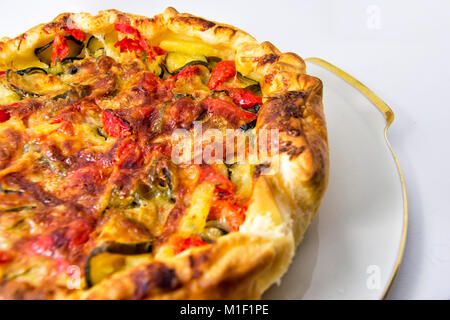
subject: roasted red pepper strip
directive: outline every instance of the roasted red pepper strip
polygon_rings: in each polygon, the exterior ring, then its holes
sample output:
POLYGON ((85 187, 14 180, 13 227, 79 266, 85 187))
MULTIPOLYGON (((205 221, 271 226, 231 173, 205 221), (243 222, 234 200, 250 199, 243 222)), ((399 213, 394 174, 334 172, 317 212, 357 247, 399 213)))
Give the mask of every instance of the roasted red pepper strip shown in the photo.
POLYGON ((80 41, 85 41, 86 37, 84 32, 79 29, 75 28, 64 27, 64 31, 71 35, 76 39, 80 41))
POLYGON ((149 60, 151 61, 155 59, 158 56, 166 54, 166 51, 161 48, 157 46, 153 46, 149 47, 146 42, 143 38, 141 38, 141 42, 144 42, 147 46, 148 47, 143 46, 144 50, 145 49, 149 56, 149 60))
POLYGON ((138 30, 131 26, 127 24, 116 23, 114 26, 116 30, 122 33, 134 36, 137 38, 140 38, 140 34, 138 30))
POLYGON ((182 238, 176 237, 173 241, 174 250, 175 254, 181 253, 183 251, 193 247, 197 247, 202 246, 208 244, 208 243, 202 240, 200 236, 196 235, 194 235, 187 238, 182 238))
POLYGON ((0 110, 0 123, 2 123, 10 119, 10 116, 8 112, 4 110, 0 110))
POLYGON ((61 61, 61 60, 66 57, 69 53, 69 49, 66 38, 60 34, 56 34, 53 44, 52 49, 52 53, 51 64, 55 64, 57 58, 61 61))
POLYGON ((120 52, 133 51, 139 53, 143 51, 143 49, 140 44, 138 40, 135 40, 127 37, 119 41, 115 44, 115 47, 118 47, 120 50, 120 52))
POLYGON ((261 105, 262 103, 262 97, 256 95, 250 90, 242 88, 225 88, 227 89, 224 89, 228 91, 228 95, 232 98, 234 103, 241 107, 245 109, 249 108, 255 105, 261 105))
POLYGON ((108 135, 112 137, 117 138, 127 135, 130 131, 131 129, 129 124, 117 116, 113 114, 112 110, 107 109, 102 112, 102 117, 103 127, 105 131, 108 135))
POLYGON ((155 46, 149 46, 146 41, 144 37, 142 37, 139 31, 130 25, 117 23, 115 25, 115 29, 120 32, 134 37, 136 39, 126 38, 118 42, 115 46, 120 48, 121 52, 127 51, 135 51, 139 53, 145 50, 147 53, 150 61, 154 59, 157 56, 162 55, 167 52, 159 47, 155 46))
POLYGON ((225 101, 220 99, 212 98, 207 98, 202 101, 203 104, 207 106, 208 113, 217 114, 232 122, 236 122, 237 125, 239 121, 243 121, 246 123, 253 120, 257 118, 256 114, 248 112, 237 107, 233 103, 225 101))
POLYGON ((211 74, 208 84, 208 87, 212 90, 216 89, 216 88, 224 82, 230 79, 236 75, 236 71, 235 62, 233 61, 220 61, 215 67, 212 71, 211 74))

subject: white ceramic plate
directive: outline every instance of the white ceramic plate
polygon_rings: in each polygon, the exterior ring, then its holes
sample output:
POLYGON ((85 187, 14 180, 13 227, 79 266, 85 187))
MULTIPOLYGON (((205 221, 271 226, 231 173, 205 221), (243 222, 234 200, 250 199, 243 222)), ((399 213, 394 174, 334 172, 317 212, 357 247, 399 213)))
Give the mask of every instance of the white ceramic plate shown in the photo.
POLYGON ((406 196, 401 173, 385 136, 385 130, 393 119, 393 115, 386 105, 361 84, 340 70, 319 59, 312 59, 315 63, 307 62, 307 73, 320 78, 324 85, 324 106, 328 129, 330 153, 330 176, 328 189, 317 217, 308 230, 287 273, 282 279, 281 284, 270 288, 263 298, 268 299, 379 299, 384 297, 392 282, 401 259, 406 234, 407 214, 406 196), (362 93, 345 81, 344 78, 364 92, 362 93), (365 97, 372 97, 378 108, 365 97))

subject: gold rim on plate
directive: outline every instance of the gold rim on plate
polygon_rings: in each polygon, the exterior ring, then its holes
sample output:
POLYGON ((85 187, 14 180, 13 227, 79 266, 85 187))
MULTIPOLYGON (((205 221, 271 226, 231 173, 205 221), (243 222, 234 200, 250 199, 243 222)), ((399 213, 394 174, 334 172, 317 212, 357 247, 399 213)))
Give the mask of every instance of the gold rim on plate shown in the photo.
POLYGON ((396 276, 403 257, 405 247, 408 221, 408 208, 406 188, 405 186, 404 179, 397 157, 388 139, 387 134, 388 130, 394 119, 394 114, 391 108, 371 90, 359 81, 344 71, 330 63, 320 58, 311 57, 304 60, 320 66, 326 69, 344 80, 360 92, 384 115, 386 122, 384 133, 385 139, 397 166, 398 173, 401 181, 403 200, 404 213, 403 220, 403 226, 400 246, 394 268, 388 283, 382 295, 382 299, 385 299, 389 291, 396 276))

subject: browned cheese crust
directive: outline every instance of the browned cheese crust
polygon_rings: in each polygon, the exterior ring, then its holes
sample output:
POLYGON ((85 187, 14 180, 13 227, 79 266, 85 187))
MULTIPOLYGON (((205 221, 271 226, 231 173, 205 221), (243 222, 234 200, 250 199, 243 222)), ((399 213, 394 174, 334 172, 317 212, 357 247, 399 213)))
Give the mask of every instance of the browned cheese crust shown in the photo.
POLYGON ((56 32, 70 20, 82 31, 92 34, 105 34, 114 30, 114 23, 124 23, 132 25, 153 45, 159 45, 166 37, 202 41, 222 59, 234 60, 238 71, 260 82, 264 100, 258 117, 256 129, 278 129, 280 133, 280 158, 272 175, 260 175, 256 182, 244 224, 239 231, 221 238, 214 244, 189 250, 177 256, 160 261, 145 262, 131 269, 119 272, 90 289, 74 291, 58 289, 49 291, 41 287, 35 288, 21 284, 8 283, 2 290, 6 297, 15 298, 87 299, 258 299, 269 286, 278 281, 287 270, 296 249, 318 209, 327 185, 329 161, 326 126, 322 104, 322 82, 317 78, 307 75, 304 61, 295 53, 282 53, 269 42, 258 43, 254 38, 243 31, 231 26, 215 22, 167 8, 163 13, 151 18, 110 10, 100 12, 95 16, 85 13, 63 13, 49 23, 39 25, 13 39, 4 38, 0 43, 0 68, 19 68, 33 56, 34 49, 52 40, 56 32))

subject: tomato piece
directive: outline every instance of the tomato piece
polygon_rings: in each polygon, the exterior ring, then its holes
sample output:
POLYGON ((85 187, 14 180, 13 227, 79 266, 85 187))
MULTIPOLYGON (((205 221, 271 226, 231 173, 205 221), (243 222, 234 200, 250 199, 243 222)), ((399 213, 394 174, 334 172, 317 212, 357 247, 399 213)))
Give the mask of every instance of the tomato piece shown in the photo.
POLYGON ((138 53, 140 53, 144 50, 143 49, 138 40, 135 40, 127 37, 117 42, 114 46, 119 48, 120 50, 120 52, 124 52, 129 51, 129 52, 134 51, 138 53))
POLYGON ((216 89, 216 88, 224 82, 232 78, 236 75, 236 71, 235 62, 233 61, 222 61, 218 63, 217 64, 213 70, 212 70, 210 78, 208 83, 208 87, 212 90, 216 89))
POLYGON ((67 134, 71 134, 73 132, 73 128, 72 123, 71 123, 67 121, 62 121, 61 125, 60 126, 56 131, 61 132, 67 134))
POLYGON ((65 27, 64 30, 66 32, 72 36, 77 40, 81 41, 85 41, 86 37, 84 32, 79 29, 75 28, 73 28, 65 27))
POLYGON ((37 238, 32 241, 29 247, 32 254, 37 254, 47 256, 52 256, 54 253, 54 242, 51 236, 49 235, 43 235, 45 234, 38 236, 37 238))
POLYGON ((186 238, 176 237, 173 242, 174 250, 175 254, 178 254, 190 248, 202 246, 208 244, 208 243, 202 240, 200 236, 196 235, 194 235, 186 238))
POLYGON ((238 125, 241 121, 246 123, 253 120, 257 118, 256 114, 245 111, 231 103, 220 99, 214 98, 207 98, 202 101, 202 104, 206 105, 208 113, 219 115, 223 117, 229 121, 238 125))
POLYGON ((6 121, 10 119, 10 116, 8 112, 4 110, 0 110, 0 123, 6 122, 6 121))
POLYGON ((139 107, 141 108, 137 108, 136 110, 139 118, 142 119, 148 118, 153 112, 155 109, 152 107, 139 107))
POLYGON ((139 167, 142 163, 143 157, 142 159, 142 154, 141 150, 134 140, 129 139, 125 139, 119 146, 117 150, 117 155, 115 160, 115 164, 122 169, 135 169, 139 167))
POLYGON ((225 200, 215 199, 212 204, 208 218, 213 220, 217 220, 224 219, 227 223, 231 230, 232 231, 239 231, 240 226, 244 223, 245 219, 245 213, 243 209, 236 204, 229 200, 225 200))
POLYGON ((234 103, 241 107, 245 109, 249 108, 255 105, 261 105, 262 103, 262 97, 260 97, 256 95, 250 90, 243 88, 228 88, 227 90, 229 95, 233 100, 234 103))
POLYGON ((89 239, 92 228, 88 223, 82 220, 76 220, 70 224, 64 236, 68 241, 68 249, 73 250, 87 242, 89 239))
POLYGON ((67 43, 67 41, 65 37, 59 34, 56 34, 53 44, 52 49, 52 53, 51 64, 55 64, 56 60, 59 59, 60 61, 64 59, 69 53, 69 47, 67 43))
POLYGON ((13 257, 10 253, 6 251, 0 250, 0 264, 2 264, 10 262, 13 258, 13 257))
POLYGON ((238 231, 240 226, 245 220, 245 210, 236 204, 235 195, 236 188, 229 179, 216 171, 210 166, 203 166, 202 165, 198 183, 202 183, 204 181, 208 181, 215 184, 214 196, 208 218, 214 220, 225 220, 230 228, 231 231, 238 231))
POLYGON ((145 72, 140 80, 138 84, 138 86, 149 93, 156 93, 161 83, 159 78, 157 76, 150 72, 145 72))
POLYGON ((112 110, 108 109, 102 112, 102 117, 103 127, 106 133, 110 136, 115 138, 119 138, 126 135, 130 133, 131 129, 130 125, 125 121, 120 118, 114 114, 112 110))
POLYGON ((190 77, 194 75, 196 75, 200 73, 200 69, 199 67, 194 65, 195 66, 189 66, 180 71, 176 76, 177 81, 178 80, 182 78, 185 78, 190 77))

